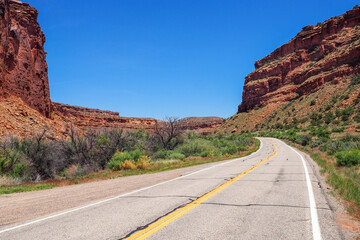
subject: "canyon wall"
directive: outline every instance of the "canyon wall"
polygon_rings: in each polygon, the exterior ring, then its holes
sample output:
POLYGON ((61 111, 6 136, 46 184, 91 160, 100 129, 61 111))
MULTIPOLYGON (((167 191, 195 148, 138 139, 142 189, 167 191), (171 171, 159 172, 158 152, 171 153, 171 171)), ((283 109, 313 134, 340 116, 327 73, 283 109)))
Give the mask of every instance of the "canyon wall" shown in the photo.
MULTIPOLYGON (((52 102, 50 96, 48 77, 48 68, 46 60, 46 52, 44 51, 45 37, 37 21, 38 11, 26 3, 14 0, 0 0, 0 111, 0 135, 11 134, 23 136, 34 134, 44 128, 49 128, 53 133, 55 137, 63 137, 66 125, 71 123, 82 130, 108 128, 139 129, 153 130, 157 120, 149 118, 141 118, 121 117, 118 112, 113 112, 74 106, 52 102)), ((191 118, 184 121, 184 130, 194 130, 203 133, 209 133, 222 123, 222 118, 191 118)))
POLYGON ((28 4, 13 0, 0 0, 0 30, 1 34, 0 45, 0 97, 6 97, 9 95, 20 97, 27 105, 36 110, 46 117, 50 117, 51 108, 51 104, 48 79, 48 70, 46 60, 46 53, 44 50, 45 37, 37 21, 38 11, 28 4))
POLYGON ((118 112, 107 111, 76 106, 58 103, 53 102, 53 111, 63 118, 65 123, 70 121, 76 126, 82 128, 90 128, 94 129, 107 128, 141 129, 153 129, 156 123, 156 119, 146 118, 141 118, 121 117, 118 112))
POLYGON ((335 84, 345 78, 360 72, 360 8, 358 6, 338 17, 334 17, 322 23, 319 23, 315 26, 306 26, 294 38, 284 45, 280 47, 264 58, 255 63, 255 71, 249 74, 245 79, 245 83, 243 91, 242 103, 238 107, 238 113, 266 106, 272 103, 278 103, 290 101, 298 98, 304 95, 315 91, 324 84, 331 81, 335 84))

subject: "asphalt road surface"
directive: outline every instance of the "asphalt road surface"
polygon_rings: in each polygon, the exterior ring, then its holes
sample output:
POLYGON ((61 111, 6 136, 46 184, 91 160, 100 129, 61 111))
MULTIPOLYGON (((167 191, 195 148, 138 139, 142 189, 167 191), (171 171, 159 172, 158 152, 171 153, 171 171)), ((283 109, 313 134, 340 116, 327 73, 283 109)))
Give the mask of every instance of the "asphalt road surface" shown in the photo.
POLYGON ((141 239, 248 239, 342 239, 341 233, 333 218, 333 214, 327 202, 325 194, 320 187, 311 167, 301 152, 290 147, 280 140, 267 138, 261 138, 261 147, 257 152, 247 157, 216 163, 211 166, 165 182, 107 199, 94 203, 36 219, 0 227, 0 239, 141 239))

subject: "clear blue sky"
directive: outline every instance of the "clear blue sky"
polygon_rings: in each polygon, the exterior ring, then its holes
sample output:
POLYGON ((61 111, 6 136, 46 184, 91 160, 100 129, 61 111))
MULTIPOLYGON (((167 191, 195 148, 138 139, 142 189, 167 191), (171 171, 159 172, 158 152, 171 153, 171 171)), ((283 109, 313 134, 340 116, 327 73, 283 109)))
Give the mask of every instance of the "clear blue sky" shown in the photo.
POLYGON ((47 39, 45 49, 48 53, 47 57, 51 95, 53 101, 75 105, 117 111, 123 116, 132 117, 151 117, 161 119, 165 116, 185 117, 190 116, 218 116, 227 118, 235 113, 241 100, 244 77, 254 70, 254 62, 264 57, 296 35, 305 25, 313 25, 350 9, 360 1, 344 0, 262 1, 222 0, 68 0, 28 0, 39 12, 39 21, 47 39))

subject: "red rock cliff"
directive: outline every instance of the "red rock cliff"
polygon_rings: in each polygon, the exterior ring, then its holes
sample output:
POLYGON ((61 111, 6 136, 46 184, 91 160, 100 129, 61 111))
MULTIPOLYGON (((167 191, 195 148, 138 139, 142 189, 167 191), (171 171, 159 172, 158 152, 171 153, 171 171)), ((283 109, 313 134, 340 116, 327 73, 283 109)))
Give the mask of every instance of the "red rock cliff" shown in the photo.
POLYGON ((360 72, 360 7, 355 7, 339 17, 335 17, 315 26, 307 26, 290 41, 277 49, 269 55, 255 63, 255 71, 248 75, 245 79, 245 83, 243 91, 243 100, 238 108, 238 112, 243 112, 272 103, 282 101, 290 101, 310 92, 315 91, 326 82, 331 81, 337 82, 346 77, 360 72))
POLYGON ((45 37, 37 21, 38 11, 28 4, 13 0, 0 0, 0 31, 1 35, 0 44, 0 97, 5 97, 9 94, 19 97, 27 104, 31 107, 37 110, 46 117, 50 117, 51 105, 48 78, 48 70, 46 60, 46 53, 44 50, 45 37))

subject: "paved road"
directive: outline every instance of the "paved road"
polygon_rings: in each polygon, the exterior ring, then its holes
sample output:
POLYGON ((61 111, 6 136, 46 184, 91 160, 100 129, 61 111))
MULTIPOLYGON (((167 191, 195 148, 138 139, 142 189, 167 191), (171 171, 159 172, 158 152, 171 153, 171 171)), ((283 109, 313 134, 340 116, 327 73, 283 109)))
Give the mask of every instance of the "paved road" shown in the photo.
POLYGON ((261 138, 262 145, 259 151, 247 157, 214 164, 210 167, 160 184, 110 199, 106 199, 90 206, 85 206, 34 220, 0 227, 0 239, 124 239, 133 236, 150 239, 299 239, 342 239, 325 196, 311 167, 301 154, 279 140, 266 138, 261 138))

